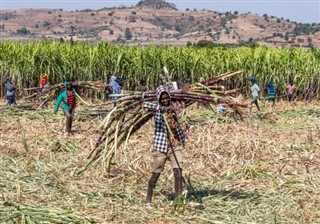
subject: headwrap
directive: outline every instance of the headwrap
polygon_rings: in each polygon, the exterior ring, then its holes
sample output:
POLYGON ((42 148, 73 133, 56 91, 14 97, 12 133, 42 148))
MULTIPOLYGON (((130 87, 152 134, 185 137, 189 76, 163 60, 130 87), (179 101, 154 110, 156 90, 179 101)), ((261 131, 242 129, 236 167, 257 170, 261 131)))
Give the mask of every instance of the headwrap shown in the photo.
POLYGON ((120 77, 116 77, 115 81, 118 82, 123 82, 123 79, 120 77))
POLYGON ((117 77, 113 75, 112 75, 110 79, 110 83, 112 81, 115 81, 117 77))
POLYGON ((45 73, 44 73, 40 75, 40 79, 44 79, 48 78, 48 75, 45 73))
POLYGON ((252 75, 249 79, 251 82, 256 83, 257 83, 257 81, 255 77, 253 76, 252 75))
POLYGON ((169 97, 170 101, 170 105, 171 103, 171 97, 170 92, 167 87, 168 86, 163 85, 159 85, 161 86, 157 87, 156 91, 157 97, 158 102, 160 103, 160 99, 162 94, 165 93, 167 93, 169 97))

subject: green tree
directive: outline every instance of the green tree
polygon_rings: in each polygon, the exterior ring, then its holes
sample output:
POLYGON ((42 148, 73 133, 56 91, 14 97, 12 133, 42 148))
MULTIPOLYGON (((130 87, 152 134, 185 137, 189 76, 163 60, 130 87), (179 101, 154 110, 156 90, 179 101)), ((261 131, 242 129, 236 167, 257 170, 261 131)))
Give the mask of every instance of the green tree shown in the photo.
POLYGON ((127 27, 125 31, 125 37, 127 40, 131 40, 132 36, 132 34, 129 28, 127 27))
POLYGON ((30 33, 31 32, 24 27, 20 29, 17 29, 16 33, 17 31, 17 34, 23 35, 26 35, 30 33))
POLYGON ((199 40, 196 44, 195 46, 200 47, 213 47, 214 43, 212 41, 206 40, 199 40))

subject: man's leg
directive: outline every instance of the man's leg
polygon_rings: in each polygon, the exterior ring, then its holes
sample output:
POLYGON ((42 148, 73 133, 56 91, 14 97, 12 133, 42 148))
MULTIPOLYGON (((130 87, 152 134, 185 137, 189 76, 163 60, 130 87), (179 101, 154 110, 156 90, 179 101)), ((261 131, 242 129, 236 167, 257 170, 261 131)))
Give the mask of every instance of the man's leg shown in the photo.
POLYGON ((258 110, 259 111, 260 111, 260 107, 259 106, 258 101, 256 101, 255 104, 258 110))
POLYGON ((182 169, 177 168, 173 168, 173 170, 175 181, 175 197, 177 197, 182 194, 182 169))
POLYGON ((156 173, 152 172, 152 175, 148 182, 148 186, 147 193, 146 202, 147 204, 151 204, 152 200, 153 192, 157 182, 160 176, 160 173, 156 173))
POLYGON ((17 105, 15 98, 15 96, 12 97, 12 102, 10 102, 14 105, 17 105))
POLYGON ((7 96, 7 103, 10 105, 14 104, 13 103, 13 97, 11 96, 7 96))
POLYGON ((74 110, 71 110, 70 115, 70 131, 71 133, 72 126, 74 115, 74 110))
POLYGON ((158 151, 154 150, 152 153, 153 158, 152 167, 152 175, 148 182, 148 186, 146 199, 146 203, 149 207, 151 205, 153 193, 155 187, 160 175, 164 168, 165 163, 167 159, 167 155, 158 151))
POLYGON ((71 125, 72 123, 70 111, 66 109, 63 109, 64 113, 66 117, 66 132, 69 133, 71 132, 71 125))
MULTIPOLYGON (((254 97, 251 102, 251 105, 254 104, 255 104, 259 112, 260 110, 260 108, 258 104, 258 97, 254 97)), ((250 108, 250 113, 252 109, 252 108, 251 106, 250 108)))
POLYGON ((170 161, 172 166, 175 180, 175 195, 176 197, 182 194, 182 175, 183 161, 183 157, 181 149, 182 149, 182 146, 179 146, 175 149, 174 148, 174 154, 170 148, 169 157, 170 161))

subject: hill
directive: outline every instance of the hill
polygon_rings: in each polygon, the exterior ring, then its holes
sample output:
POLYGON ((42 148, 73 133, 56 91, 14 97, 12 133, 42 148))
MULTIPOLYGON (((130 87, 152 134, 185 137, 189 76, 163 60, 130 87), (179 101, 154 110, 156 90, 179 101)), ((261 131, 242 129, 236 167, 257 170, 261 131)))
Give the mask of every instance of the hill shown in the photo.
POLYGON ((64 11, 60 9, 35 9, 13 10, 3 10, 1 16, 0 35, 1 39, 15 39, 19 40, 40 39, 81 40, 91 42, 105 41, 114 43, 139 44, 163 44, 184 45, 197 42, 204 39, 219 44, 241 45, 250 42, 256 42, 260 44, 275 47, 279 47, 301 45, 307 47, 320 47, 320 24, 303 24, 267 15, 260 16, 250 13, 241 14, 237 11, 222 13, 205 9, 201 10, 192 9, 178 10, 174 4, 167 3, 163 0, 142 0, 133 7, 105 8, 98 10, 87 9, 78 11, 64 11))

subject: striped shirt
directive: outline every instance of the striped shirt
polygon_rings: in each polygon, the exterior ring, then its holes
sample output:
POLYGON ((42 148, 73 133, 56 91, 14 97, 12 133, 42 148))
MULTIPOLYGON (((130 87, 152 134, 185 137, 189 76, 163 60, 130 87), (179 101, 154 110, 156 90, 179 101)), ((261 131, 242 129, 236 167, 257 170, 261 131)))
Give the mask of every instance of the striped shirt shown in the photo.
POLYGON ((70 106, 72 110, 74 110, 76 105, 75 102, 75 95, 74 90, 70 91, 67 91, 67 102, 69 106, 70 106))

